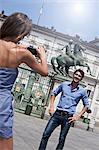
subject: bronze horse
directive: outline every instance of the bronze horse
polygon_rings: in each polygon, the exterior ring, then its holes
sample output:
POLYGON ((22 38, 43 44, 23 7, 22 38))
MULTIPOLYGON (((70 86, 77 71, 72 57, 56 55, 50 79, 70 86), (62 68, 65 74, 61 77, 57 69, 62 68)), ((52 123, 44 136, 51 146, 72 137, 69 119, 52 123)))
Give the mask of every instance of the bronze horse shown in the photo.
POLYGON ((64 55, 60 55, 57 57, 53 57, 51 58, 51 62, 53 69, 56 73, 61 73, 63 75, 68 75, 69 69, 69 68, 74 66, 76 69, 77 64, 79 66, 87 67, 87 72, 89 72, 91 76, 91 72, 90 68, 87 63, 86 63, 84 58, 82 54, 82 50, 83 52, 84 50, 80 45, 76 44, 74 46, 73 54, 72 52, 69 48, 68 45, 64 48, 66 48, 66 54, 64 55), (55 59, 57 63, 57 68, 55 64, 55 63, 55 59), (65 73, 64 71, 65 68, 65 73))

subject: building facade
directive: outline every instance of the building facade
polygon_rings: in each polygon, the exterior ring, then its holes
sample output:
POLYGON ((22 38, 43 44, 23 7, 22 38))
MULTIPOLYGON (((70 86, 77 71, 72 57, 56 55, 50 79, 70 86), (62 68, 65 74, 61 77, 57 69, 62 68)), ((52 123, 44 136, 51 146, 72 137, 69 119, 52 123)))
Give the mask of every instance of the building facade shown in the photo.
MULTIPOLYGON (((49 73, 48 77, 42 77, 31 70, 30 68, 23 64, 19 67, 19 74, 15 84, 13 88, 13 92, 15 97, 15 108, 20 110, 22 112, 26 110, 27 103, 33 106, 32 109, 32 113, 36 115, 40 115, 42 119, 45 115, 48 115, 49 96, 52 89, 57 87, 62 81, 67 80, 71 80, 71 78, 60 75, 53 76, 53 71, 51 63, 51 59, 52 57, 56 57, 60 55, 65 55, 65 49, 62 48, 69 44, 71 40, 72 42, 71 49, 73 50, 75 44, 81 45, 84 48, 83 57, 86 63, 87 63, 91 70, 91 76, 89 72, 87 72, 87 68, 82 66, 77 66, 77 68, 81 68, 85 73, 85 77, 82 83, 85 87, 89 93, 90 106, 92 110, 92 112, 90 116, 90 118, 94 118, 95 122, 99 123, 99 38, 89 42, 85 41, 83 41, 77 34, 76 37, 72 37, 72 36, 57 32, 53 27, 51 29, 33 24, 33 28, 30 35, 22 40, 21 43, 27 46, 31 45, 35 47, 39 45, 44 45, 46 50, 47 60, 48 65, 49 69, 49 73)), ((1 15, 0 20, 0 25, 2 24, 6 17, 7 16, 1 15)), ((75 69, 74 67, 70 67, 69 72, 69 73, 72 77, 72 74, 75 69)), ((77 112, 79 112, 82 106, 81 102, 77 108, 77 112)), ((55 107, 56 107, 59 97, 58 96, 56 100, 55 107)))

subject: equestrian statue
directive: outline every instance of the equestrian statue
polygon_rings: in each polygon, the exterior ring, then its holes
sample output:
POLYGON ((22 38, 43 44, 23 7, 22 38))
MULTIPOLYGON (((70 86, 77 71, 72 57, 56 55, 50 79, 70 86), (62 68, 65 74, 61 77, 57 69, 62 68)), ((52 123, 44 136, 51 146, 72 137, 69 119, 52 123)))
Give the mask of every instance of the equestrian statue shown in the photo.
POLYGON ((84 58, 82 53, 85 49, 80 45, 76 43, 73 48, 73 50, 72 52, 70 43, 71 44, 70 42, 68 46, 67 44, 62 50, 65 48, 65 54, 62 54, 56 57, 52 57, 51 59, 51 63, 54 71, 55 71, 56 74, 61 74, 67 76, 65 75, 69 75, 69 68, 74 66, 76 70, 76 66, 80 66, 87 67, 87 72, 89 72, 91 76, 91 71, 89 65, 85 62, 85 58, 84 58), (57 67, 56 65, 57 62, 57 67))

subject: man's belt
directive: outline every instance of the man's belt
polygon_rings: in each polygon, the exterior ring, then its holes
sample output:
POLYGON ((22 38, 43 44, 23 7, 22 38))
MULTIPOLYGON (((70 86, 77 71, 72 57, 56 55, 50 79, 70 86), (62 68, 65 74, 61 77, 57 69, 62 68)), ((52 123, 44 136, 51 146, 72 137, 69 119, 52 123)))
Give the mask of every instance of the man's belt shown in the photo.
POLYGON ((57 112, 62 116, 74 116, 71 114, 69 114, 69 112, 57 109, 56 112, 57 112))

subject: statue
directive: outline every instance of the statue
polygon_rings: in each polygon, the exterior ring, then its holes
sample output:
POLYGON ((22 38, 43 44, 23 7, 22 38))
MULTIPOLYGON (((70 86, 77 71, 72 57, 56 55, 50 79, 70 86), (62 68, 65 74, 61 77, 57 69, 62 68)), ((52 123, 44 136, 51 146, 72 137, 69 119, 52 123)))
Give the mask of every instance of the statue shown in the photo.
POLYGON ((82 51, 84 51, 84 48, 78 44, 76 44, 75 43, 74 48, 72 53, 70 46, 67 45, 63 48, 67 49, 65 51, 65 55, 60 55, 57 57, 53 57, 51 58, 51 62, 53 69, 57 74, 59 73, 63 75, 68 75, 69 69, 70 67, 74 66, 76 69, 77 64, 79 66, 87 67, 87 72, 89 72, 91 76, 91 72, 90 68, 87 63, 86 63, 84 58, 82 54, 82 51), (55 59, 57 63, 57 68, 55 64, 55 63, 55 59), (64 71, 65 68, 65 73, 64 71))

